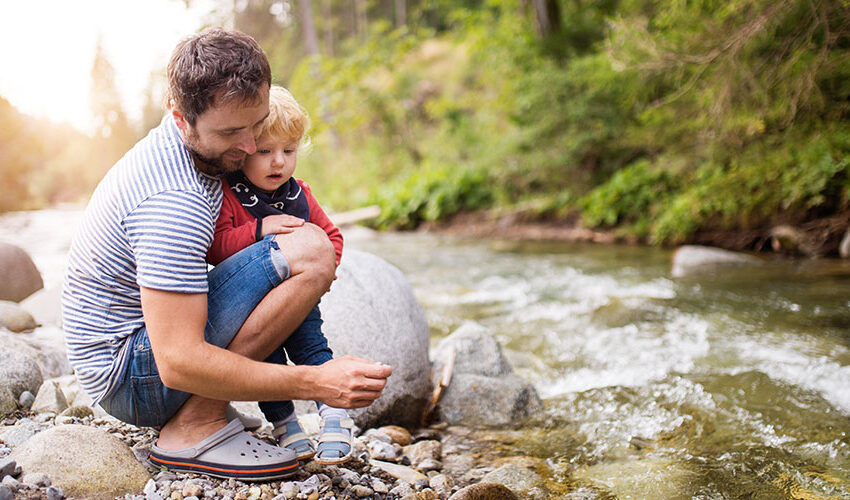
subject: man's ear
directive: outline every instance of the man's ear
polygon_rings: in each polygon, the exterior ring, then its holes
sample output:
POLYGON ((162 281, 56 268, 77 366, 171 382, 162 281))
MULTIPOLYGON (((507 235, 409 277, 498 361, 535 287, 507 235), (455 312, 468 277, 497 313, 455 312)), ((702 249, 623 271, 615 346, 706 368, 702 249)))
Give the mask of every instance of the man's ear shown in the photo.
POLYGON ((189 126, 188 122, 182 112, 181 112, 175 107, 171 107, 171 113, 178 128, 183 134, 187 133, 189 126))

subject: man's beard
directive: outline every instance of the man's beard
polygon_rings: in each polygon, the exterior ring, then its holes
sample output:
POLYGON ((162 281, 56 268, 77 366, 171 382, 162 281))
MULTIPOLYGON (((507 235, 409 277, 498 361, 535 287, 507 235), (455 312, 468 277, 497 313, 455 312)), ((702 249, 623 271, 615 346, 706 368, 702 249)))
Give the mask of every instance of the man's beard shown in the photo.
POLYGON ((225 163, 221 156, 217 157, 210 157, 202 154, 194 144, 198 140, 198 135, 193 131, 188 134, 184 143, 189 152, 193 155, 196 160, 196 164, 199 170, 204 174, 216 177, 220 177, 237 170, 241 169, 247 156, 237 161, 232 166, 225 163), (197 165, 199 162, 203 165, 197 165))

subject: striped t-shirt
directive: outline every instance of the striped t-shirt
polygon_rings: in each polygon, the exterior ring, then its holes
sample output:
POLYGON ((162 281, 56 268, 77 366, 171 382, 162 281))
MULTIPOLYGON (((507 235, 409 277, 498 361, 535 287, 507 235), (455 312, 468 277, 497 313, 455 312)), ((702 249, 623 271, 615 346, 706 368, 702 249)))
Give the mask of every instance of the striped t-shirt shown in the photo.
POLYGON ((140 286, 154 289, 187 293, 204 293, 208 292, 206 254, 211 243, 222 200, 221 181, 198 171, 170 114, 115 164, 98 185, 85 212, 82 224, 71 245, 62 297, 64 327, 69 359, 83 388, 99 403, 123 374, 127 351, 127 338, 144 324, 140 299, 140 286))

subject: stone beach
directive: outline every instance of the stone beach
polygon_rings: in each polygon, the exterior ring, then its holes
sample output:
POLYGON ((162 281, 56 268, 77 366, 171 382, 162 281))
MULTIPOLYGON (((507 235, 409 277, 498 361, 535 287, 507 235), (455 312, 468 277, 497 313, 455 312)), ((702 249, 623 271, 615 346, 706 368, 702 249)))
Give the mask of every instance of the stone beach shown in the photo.
MULTIPOLYGON (((197 500, 202 498, 241 499, 295 499, 342 498, 408 499, 548 498, 545 482, 533 469, 546 466, 530 459, 502 465, 491 440, 474 427, 476 407, 486 411, 476 422, 505 429, 513 428, 541 407, 533 386, 518 380, 518 396, 505 394, 506 402, 486 405, 484 400, 504 385, 504 377, 515 377, 499 351, 498 345, 484 327, 466 325, 475 335, 462 337, 454 348, 448 338, 441 345, 441 351, 458 350, 462 376, 477 376, 472 358, 495 354, 501 368, 497 375, 484 370, 476 381, 477 397, 448 399, 455 408, 439 407, 431 414, 430 427, 418 428, 432 391, 432 362, 429 358, 429 330, 421 309, 402 273, 378 257, 355 250, 347 250, 332 291, 321 301, 327 336, 336 356, 353 353, 394 366, 394 372, 382 397, 369 408, 351 412, 356 424, 354 458, 341 466, 324 466, 308 461, 288 480, 250 483, 150 468, 146 458, 158 435, 154 429, 134 427, 110 417, 82 391, 68 364, 61 327, 58 274, 54 269, 47 271, 43 289, 40 276, 25 275, 33 283, 0 283, 11 290, 0 311, 0 428, 0 500, 16 498, 80 499, 100 498, 197 500), (23 297, 20 290, 38 290, 23 297)), ((316 437, 319 419, 309 405, 298 405, 304 431, 316 437)), ((26 253, 6 243, 3 254, 12 256, 14 262, 0 262, 0 271, 28 259, 26 253)), ((256 403, 235 403, 238 410, 261 417, 256 403)), ((257 436, 273 444, 269 423, 257 430, 257 436)), ((52 253, 60 253, 67 248, 61 244, 52 253)))

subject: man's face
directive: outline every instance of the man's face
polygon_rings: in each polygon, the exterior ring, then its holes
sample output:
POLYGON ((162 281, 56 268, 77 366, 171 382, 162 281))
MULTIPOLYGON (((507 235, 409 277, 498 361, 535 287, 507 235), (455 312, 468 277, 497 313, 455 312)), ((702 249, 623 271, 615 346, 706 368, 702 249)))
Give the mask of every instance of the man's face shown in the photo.
POLYGON ((256 152, 256 140, 265 118, 269 114, 268 86, 261 90, 261 99, 257 102, 230 101, 222 103, 218 101, 195 120, 194 126, 190 125, 177 110, 173 111, 176 123, 183 135, 185 145, 193 155, 198 169, 207 175, 220 176, 240 169, 248 155, 256 152))

